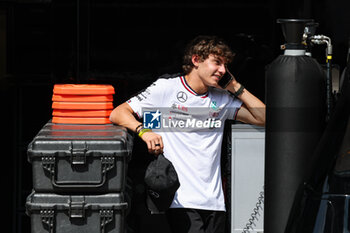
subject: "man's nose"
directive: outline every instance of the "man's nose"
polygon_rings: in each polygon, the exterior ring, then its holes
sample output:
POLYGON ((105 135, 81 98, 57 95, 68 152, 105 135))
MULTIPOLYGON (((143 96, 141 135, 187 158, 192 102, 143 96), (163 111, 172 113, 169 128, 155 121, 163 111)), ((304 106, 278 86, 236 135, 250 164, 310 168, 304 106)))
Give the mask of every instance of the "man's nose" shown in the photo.
POLYGON ((226 73, 226 69, 225 65, 221 65, 219 68, 219 71, 222 75, 226 73))

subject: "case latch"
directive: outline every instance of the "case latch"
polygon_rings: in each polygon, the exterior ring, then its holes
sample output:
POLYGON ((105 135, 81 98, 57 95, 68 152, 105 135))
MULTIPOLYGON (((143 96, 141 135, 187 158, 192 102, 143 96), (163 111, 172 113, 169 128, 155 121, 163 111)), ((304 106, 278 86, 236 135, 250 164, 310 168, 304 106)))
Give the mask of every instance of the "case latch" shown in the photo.
POLYGON ((85 164, 86 162, 86 153, 88 150, 88 148, 86 142, 82 143, 75 143, 71 142, 70 153, 71 151, 71 164, 77 165, 81 164, 85 164))
POLYGON ((85 216, 85 200, 84 197, 82 201, 78 201, 72 200, 72 196, 69 203, 69 214, 70 218, 84 218, 85 216))

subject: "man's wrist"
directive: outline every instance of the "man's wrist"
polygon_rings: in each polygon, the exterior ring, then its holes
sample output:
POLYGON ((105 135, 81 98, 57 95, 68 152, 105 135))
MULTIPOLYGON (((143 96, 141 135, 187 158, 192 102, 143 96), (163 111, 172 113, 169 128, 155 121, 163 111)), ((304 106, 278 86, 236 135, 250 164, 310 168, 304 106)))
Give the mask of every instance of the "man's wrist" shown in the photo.
POLYGON ((143 124, 142 123, 140 124, 136 127, 135 132, 138 134, 143 127, 143 124))
POLYGON ((152 130, 148 128, 144 128, 142 127, 138 134, 139 137, 142 138, 143 134, 147 132, 151 132, 152 130))
POLYGON ((237 98, 242 94, 245 88, 241 83, 240 86, 234 93, 233 91, 233 95, 237 98))
POLYGON ((242 94, 245 88, 243 85, 234 80, 231 84, 227 89, 228 92, 237 98, 242 94))
POLYGON ((143 124, 141 124, 137 126, 135 131, 140 138, 142 138, 142 137, 144 133, 152 131, 152 130, 148 128, 144 128, 143 124))

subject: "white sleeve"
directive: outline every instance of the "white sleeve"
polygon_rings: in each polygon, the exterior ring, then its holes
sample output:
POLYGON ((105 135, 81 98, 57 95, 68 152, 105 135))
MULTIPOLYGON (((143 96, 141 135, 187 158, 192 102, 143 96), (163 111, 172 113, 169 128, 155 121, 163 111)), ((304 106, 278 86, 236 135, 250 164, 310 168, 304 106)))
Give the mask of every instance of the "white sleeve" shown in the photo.
POLYGON ((227 119, 234 120, 236 119, 237 113, 239 109, 240 109, 242 105, 242 101, 239 99, 235 97, 228 94, 229 102, 227 106, 229 110, 228 113, 227 119))
POLYGON ((160 107, 162 106, 162 102, 164 94, 166 90, 166 88, 164 88, 163 82, 166 80, 162 79, 158 79, 148 87, 129 99, 127 102, 135 113, 137 114, 139 118, 143 118, 143 109, 147 108, 160 107))

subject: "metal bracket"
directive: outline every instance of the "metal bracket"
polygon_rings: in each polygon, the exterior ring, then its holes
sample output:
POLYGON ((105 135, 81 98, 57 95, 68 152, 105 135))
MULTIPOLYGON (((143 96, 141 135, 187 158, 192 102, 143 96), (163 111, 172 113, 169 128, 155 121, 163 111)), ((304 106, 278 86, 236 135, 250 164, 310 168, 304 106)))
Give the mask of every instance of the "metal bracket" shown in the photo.
POLYGON ((46 170, 52 174, 54 174, 55 170, 55 156, 53 155, 42 155, 41 158, 42 162, 40 163, 42 163, 42 167, 46 170))
POLYGON ((73 201, 71 196, 71 198, 69 202, 69 214, 70 218, 84 218, 85 216, 85 200, 81 201, 73 201))
POLYGON ((105 233, 105 226, 113 220, 113 210, 111 209, 101 209, 100 212, 100 225, 101 231, 99 232, 104 233, 105 233))
POLYGON ((42 223, 43 223, 48 227, 48 231, 49 233, 53 233, 54 231, 54 210, 52 209, 42 209, 41 211, 40 209, 40 214, 42 223))
POLYGON ((88 151, 88 147, 85 141, 84 144, 74 144, 72 141, 71 143, 70 151, 71 153, 71 164, 75 165, 84 164, 86 163, 86 152, 88 151), (79 147, 80 145, 80 149, 79 147))
POLYGON ((102 156, 101 158, 102 174, 103 174, 112 169, 113 168, 114 168, 115 161, 115 157, 113 156, 102 156))

